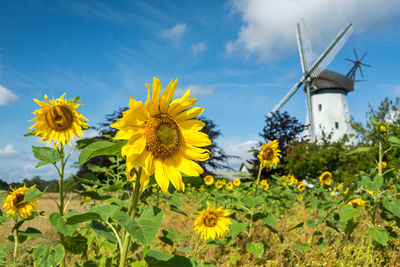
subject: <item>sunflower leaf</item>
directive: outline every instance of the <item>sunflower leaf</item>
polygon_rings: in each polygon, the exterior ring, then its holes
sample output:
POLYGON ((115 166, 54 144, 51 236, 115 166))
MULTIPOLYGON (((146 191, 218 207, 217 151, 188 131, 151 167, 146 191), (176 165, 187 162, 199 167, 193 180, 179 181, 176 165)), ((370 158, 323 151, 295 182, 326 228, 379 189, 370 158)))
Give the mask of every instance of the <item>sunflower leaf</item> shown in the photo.
POLYGON ((360 147, 347 153, 347 155, 349 155, 357 153, 368 152, 370 148, 368 147, 360 147))
POLYGON ((75 96, 74 98, 70 99, 67 100, 68 103, 74 103, 79 102, 79 101, 81 97, 79 96, 75 96))
POLYGON ((179 255, 167 254, 160 252, 161 251, 150 249, 147 253, 145 257, 145 260, 149 266, 156 266, 173 267, 177 267, 198 266, 193 261, 188 258, 179 255))
POLYGON ((54 163, 60 160, 60 155, 57 150, 54 149, 49 147, 38 147, 32 146, 32 151, 35 157, 41 161, 44 163, 40 164, 42 163, 40 163, 37 165, 42 164, 40 166, 50 163, 54 163), (46 163, 45 164, 44 162, 48 162, 46 163))
POLYGON ((38 189, 36 187, 32 188, 29 188, 26 192, 23 200, 17 204, 22 204, 39 198, 39 197, 43 195, 43 192, 42 192, 38 189))
POLYGON ((246 244, 246 248, 247 252, 248 252, 259 258, 261 258, 264 252, 264 244, 262 242, 258 242, 256 243, 248 243, 246 244))
POLYGON ((119 155, 121 152, 122 147, 125 145, 126 141, 124 141, 116 143, 108 141, 98 141, 90 144, 83 149, 82 150, 79 156, 78 160, 77 165, 80 165, 86 162, 90 159, 97 156, 106 155, 119 155))
POLYGON ((103 237, 112 243, 117 243, 117 240, 115 236, 100 222, 96 220, 92 220, 91 225, 90 227, 99 235, 103 237))
POLYGON ((372 227, 368 230, 370 237, 380 244, 384 246, 385 246, 388 240, 389 240, 389 236, 385 228, 376 229, 372 227))

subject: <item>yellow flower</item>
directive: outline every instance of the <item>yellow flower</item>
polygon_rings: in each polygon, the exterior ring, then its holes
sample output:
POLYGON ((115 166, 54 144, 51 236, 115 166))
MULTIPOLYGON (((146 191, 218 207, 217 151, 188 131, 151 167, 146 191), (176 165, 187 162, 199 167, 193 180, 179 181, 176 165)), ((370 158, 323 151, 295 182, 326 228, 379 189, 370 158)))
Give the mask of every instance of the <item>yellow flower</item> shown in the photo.
POLYGON ((260 161, 260 166, 263 167, 267 167, 268 169, 275 168, 278 164, 280 160, 279 158, 281 150, 278 149, 279 144, 277 140, 267 143, 263 144, 260 152, 258 155, 258 157, 260 161))
POLYGON ((233 190, 233 183, 232 182, 228 182, 226 185, 227 190, 233 190))
POLYGON ((64 147, 65 143, 67 143, 72 146, 69 140, 70 138, 74 139, 74 136, 83 137, 82 129, 88 128, 88 124, 83 120, 87 120, 84 116, 77 112, 76 109, 83 104, 70 103, 67 99, 64 99, 65 93, 60 98, 51 100, 45 94, 44 98, 47 102, 34 99, 34 101, 42 108, 40 108, 31 113, 38 116, 29 121, 37 121, 28 129, 36 129, 32 132, 36 136, 40 135, 42 139, 40 142, 47 141, 47 145, 52 140, 55 148, 61 143, 61 147, 64 147))
POLYGON ((263 179, 263 180, 260 181, 261 186, 262 185, 267 184, 269 183, 267 181, 263 179))
POLYGON ((284 175, 280 177, 280 183, 285 186, 287 185, 287 182, 286 181, 288 180, 287 176, 284 175))
POLYGON ((396 194, 396 198, 399 199, 400 199, 400 192, 396 194))
POLYGON ((233 185, 237 187, 241 184, 241 182, 239 178, 237 178, 233 181, 233 185))
POLYGON ((187 183, 187 187, 190 188, 191 186, 191 184, 189 183, 187 183))
POLYGON ((304 191, 306 188, 305 184, 303 182, 299 182, 298 186, 298 190, 300 191, 304 191))
POLYGON ((158 191, 157 188, 152 188, 152 192, 157 192, 158 191))
POLYGON ((296 184, 299 182, 293 175, 289 174, 287 177, 287 179, 291 180, 290 181, 289 185, 296 184))
POLYGON ((206 189, 202 186, 200 186, 199 191, 201 192, 205 190, 206 189))
POLYGON ((387 163, 384 161, 382 161, 381 164, 381 169, 385 169, 387 167, 387 163))
POLYGON ((264 190, 268 190, 270 187, 271 186, 267 183, 263 184, 262 183, 262 187, 264 190))
POLYGON ((351 205, 355 208, 361 207, 365 206, 365 201, 360 198, 355 198, 357 199, 354 199, 348 202, 347 205, 351 205))
POLYGON ((372 190, 367 190, 368 193, 372 195, 374 195, 374 191, 372 190))
POLYGON ((177 80, 172 80, 160 96, 161 86, 160 80, 154 77, 152 88, 147 83, 148 94, 145 104, 131 97, 129 103, 129 109, 123 112, 123 116, 110 126, 119 130, 114 139, 128 141, 121 151, 122 155, 126 157, 126 163, 128 169, 141 165, 145 173, 149 176, 155 175, 155 179, 163 192, 167 193, 170 182, 179 191, 185 188, 181 173, 191 176, 198 176, 204 171, 195 161, 206 161, 209 157, 209 151, 200 147, 209 146, 211 142, 207 135, 199 131, 206 125, 202 121, 194 119, 203 112, 204 108, 200 107, 191 108, 195 103, 197 99, 189 98, 191 90, 187 90, 183 96, 170 102, 177 87, 177 80))
POLYGON ((319 180, 321 185, 325 185, 324 184, 329 186, 331 183, 332 174, 330 172, 326 171, 324 172, 323 172, 319 178, 319 180))
POLYGON ((393 185, 389 188, 394 191, 396 190, 396 186, 394 185, 393 185))
POLYGON ((336 193, 332 192, 330 195, 333 197, 337 197, 339 195, 336 193))
POLYGON ((199 233, 204 240, 206 240, 210 238, 214 240, 219 237, 223 236, 226 231, 228 231, 228 227, 232 222, 230 218, 229 219, 230 212, 222 207, 216 208, 216 206, 210 207, 209 201, 207 203, 207 209, 202 210, 199 214, 195 221, 194 226, 195 230, 199 233))
POLYGON ((224 179, 220 181, 222 182, 221 183, 224 185, 226 185, 227 181, 224 179))
MULTIPOLYGON (((126 168, 126 177, 128 182, 132 182, 133 186, 133 188, 135 188, 136 180, 136 172, 134 171, 138 171, 134 168, 130 169, 126 168)), ((147 174, 142 171, 140 177, 140 190, 143 191, 150 179, 150 178, 147 174)), ((156 184, 152 184, 153 188, 154 188, 158 185, 156 184)), ((154 193, 154 190, 153 191, 154 193)))
POLYGON ((207 175, 204 179, 205 184, 208 185, 212 185, 214 182, 214 177, 210 175, 207 175))
POLYGON ((343 188, 343 184, 339 184, 337 187, 338 190, 342 190, 343 188))
MULTIPOLYGON (((3 208, 7 209, 6 210, 6 213, 10 215, 14 215, 15 213, 19 214, 21 218, 25 218, 31 215, 32 211, 37 211, 36 206, 39 202, 39 199, 36 199, 20 204, 19 203, 24 200, 25 195, 28 188, 24 185, 24 186, 19 188, 15 190, 10 186, 10 187, 12 191, 7 197, 4 203, 3 208)), ((28 189, 36 187, 36 185, 33 185, 28 189)))
POLYGON ((224 184, 221 180, 219 180, 215 183, 215 187, 218 189, 222 188, 224 184))
POLYGON ((380 125, 379 128, 380 131, 383 132, 387 132, 388 131, 386 126, 384 125, 380 125))
POLYGON ((300 201, 303 200, 303 195, 297 195, 297 199, 300 201))

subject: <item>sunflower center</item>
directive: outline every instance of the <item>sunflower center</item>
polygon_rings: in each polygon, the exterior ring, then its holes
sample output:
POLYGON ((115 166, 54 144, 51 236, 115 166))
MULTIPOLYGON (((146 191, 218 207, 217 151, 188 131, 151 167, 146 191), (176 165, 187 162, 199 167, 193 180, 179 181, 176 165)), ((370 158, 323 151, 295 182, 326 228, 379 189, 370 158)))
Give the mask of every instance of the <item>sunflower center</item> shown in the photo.
POLYGON ((26 195, 22 194, 17 194, 15 198, 15 204, 17 207, 21 205, 20 203, 19 205, 20 202, 24 200, 24 196, 26 195))
POLYGON ((146 146, 148 151, 152 152, 153 156, 163 160, 172 156, 179 150, 181 143, 182 136, 178 126, 174 120, 167 114, 159 114, 147 120, 145 128, 146 146))
POLYGON ((218 220, 217 219, 216 215, 215 215, 211 213, 207 214, 206 214, 204 218, 204 225, 206 225, 208 227, 214 227, 217 223, 218 220))
POLYGON ((269 148, 265 150, 264 155, 265 160, 270 161, 272 161, 274 157, 274 151, 270 148, 269 148))
POLYGON ((73 115, 71 111, 68 107, 58 105, 56 106, 52 106, 46 115, 46 119, 49 125, 53 130, 60 131, 70 128, 73 122, 73 115))

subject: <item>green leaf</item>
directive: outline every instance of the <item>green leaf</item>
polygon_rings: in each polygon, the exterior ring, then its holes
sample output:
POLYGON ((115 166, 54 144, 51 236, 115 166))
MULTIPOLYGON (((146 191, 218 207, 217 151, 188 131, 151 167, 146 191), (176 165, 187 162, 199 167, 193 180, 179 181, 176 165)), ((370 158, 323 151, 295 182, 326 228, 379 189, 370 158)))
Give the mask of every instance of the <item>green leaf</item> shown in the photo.
POLYGON ((178 196, 174 194, 170 196, 164 196, 165 201, 166 200, 177 207, 180 207, 182 205, 181 201, 178 197, 178 196))
POLYGON ((8 246, 4 246, 1 242, 0 244, 0 262, 5 261, 5 256, 10 252, 13 247, 13 245, 11 244, 6 245, 8 246))
POLYGON ((64 239, 64 245, 66 250, 74 254, 85 254, 88 248, 88 244, 87 243, 88 239, 80 234, 78 234, 74 236, 65 236, 64 239))
POLYGON ((298 224, 289 229, 287 232, 289 232, 297 228, 303 227, 304 223, 305 222, 302 222, 298 224))
POLYGON ((240 232, 244 231, 247 228, 248 224, 246 223, 241 222, 233 221, 231 225, 230 226, 230 235, 234 238, 240 234, 240 232))
POLYGON ((121 208, 115 205, 109 204, 108 205, 96 206, 89 210, 92 212, 99 214, 104 221, 106 221, 118 210, 121 208))
POLYGON ((394 136, 390 136, 388 140, 391 144, 391 145, 396 146, 400 146, 400 139, 394 136))
POLYGON ((170 210, 183 215, 187 217, 188 217, 187 213, 186 213, 182 210, 178 208, 178 207, 174 205, 170 205, 170 210))
POLYGON ((246 244, 246 248, 247 252, 248 252, 259 258, 261 258, 264 252, 264 244, 262 242, 258 242, 256 243, 248 243, 246 244))
POLYGON ((366 188, 366 189, 371 190, 374 192, 377 192, 381 187, 383 183, 383 177, 377 174, 372 182, 368 176, 362 176, 360 183, 360 184, 366 188))
POLYGON ((93 172, 105 172, 107 171, 107 167, 102 167, 92 164, 87 164, 88 169, 93 172))
POLYGON ((296 246, 296 249, 302 252, 306 252, 310 250, 309 244, 307 243, 303 245, 304 244, 296 243, 295 248, 296 246))
POLYGON ((368 152, 370 148, 368 147, 360 147, 347 153, 347 155, 349 155, 357 153, 368 152))
POLYGON ((383 207, 393 214, 394 215, 400 218, 400 200, 396 199, 390 202, 386 199, 385 199, 381 202, 383 203, 383 207))
POLYGON ((360 222, 356 222, 352 219, 348 220, 345 228, 344 231, 347 236, 350 236, 353 232, 356 227, 359 223, 360 222))
MULTIPOLYGON (((75 224, 74 225, 68 224, 65 222, 67 221, 65 217, 63 217, 58 213, 55 212, 51 214, 49 218, 50 222, 54 228, 56 228, 58 232, 68 236, 71 236, 77 229, 79 225, 75 224)), ((76 215, 74 216, 78 216, 80 215, 76 215)))
POLYGON ((34 155, 37 159, 41 160, 42 162, 40 166, 44 165, 48 163, 54 163, 60 160, 60 155, 58 151, 52 148, 48 147, 38 147, 32 146, 32 151, 34 155))
POLYGON ((66 221, 66 224, 69 225, 75 225, 86 221, 93 220, 100 220, 101 218, 101 217, 98 213, 92 212, 88 212, 86 213, 80 214, 69 217, 66 221))
POLYGON ((345 222, 346 222, 351 219, 358 214, 361 210, 361 208, 354 209, 353 206, 349 205, 345 205, 339 210, 340 221, 345 222))
POLYGON ((34 264, 35 266, 46 267, 53 267, 58 266, 58 265, 64 257, 64 250, 63 245, 59 244, 54 247, 55 248, 42 245, 40 245, 34 249, 33 256, 34 264))
POLYGON ((26 192, 23 200, 17 204, 22 204, 39 198, 39 197, 43 195, 43 192, 36 188, 29 188, 26 192))
POLYGON ((84 191, 86 192, 81 192, 80 195, 83 196, 87 196, 91 198, 91 199, 100 200, 106 200, 111 198, 111 196, 103 196, 99 195, 96 191, 84 191))
POLYGON ((268 213, 266 217, 264 218, 263 219, 264 222, 270 225, 276 226, 278 222, 277 223, 277 219, 275 215, 271 213, 268 213))
POLYGON ((152 250, 152 249, 147 252, 147 253, 145 257, 145 260, 150 267, 162 267, 160 266, 167 267, 189 267, 196 266, 196 264, 189 259, 183 256, 168 254, 163 253, 157 250, 152 250))
POLYGON ((141 216, 137 222, 130 218, 126 213, 119 211, 115 212, 112 218, 116 220, 121 226, 137 240, 141 243, 147 246, 152 244, 156 236, 161 225, 163 213, 159 208, 155 207, 147 207, 143 212, 141 216))
POLYGON ((79 102, 79 101, 81 97, 79 96, 75 96, 74 98, 70 99, 67 100, 68 103, 74 103, 79 102))
POLYGON ((117 243, 117 240, 115 236, 100 222, 96 220, 92 220, 91 224, 91 228, 99 235, 103 237, 112 243, 117 243))
POLYGON ((90 159, 97 156, 104 155, 119 155, 121 152, 121 148, 125 145, 126 141, 116 143, 108 141, 97 141, 95 142, 90 144, 83 149, 80 154, 78 160, 77 165, 80 165, 86 162, 90 159))
POLYGON ((384 246, 385 246, 388 240, 389 240, 389 236, 385 228, 376 229, 372 227, 368 230, 370 237, 380 244, 384 246))
POLYGON ((35 228, 29 227, 24 231, 20 231, 18 234, 18 235, 30 237, 39 237, 43 238, 43 236, 41 232, 37 229, 35 228))

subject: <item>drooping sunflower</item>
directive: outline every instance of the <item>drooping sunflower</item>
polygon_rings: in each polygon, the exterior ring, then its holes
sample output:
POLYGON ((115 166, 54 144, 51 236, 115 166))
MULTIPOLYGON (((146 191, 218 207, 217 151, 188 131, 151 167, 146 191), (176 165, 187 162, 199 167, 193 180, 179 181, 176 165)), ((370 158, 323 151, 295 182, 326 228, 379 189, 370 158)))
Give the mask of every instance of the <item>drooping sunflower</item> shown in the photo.
POLYGON ((44 98, 47 102, 34 99, 34 101, 42 108, 40 108, 31 113, 38 116, 29 121, 37 121, 29 129, 36 128, 33 132, 36 136, 40 135, 42 138, 40 142, 47 141, 47 145, 52 140, 56 148, 61 142, 61 147, 64 147, 65 143, 69 144, 71 146, 69 139, 75 136, 79 137, 83 137, 82 129, 86 129, 90 126, 84 121, 87 120, 83 115, 76 111, 77 108, 83 104, 77 104, 70 102, 66 99, 64 99, 65 93, 59 98, 50 100, 46 94, 44 98))
POLYGON ((114 139, 129 140, 120 152, 126 157, 127 168, 131 169, 140 165, 145 173, 149 176, 155 175, 155 179, 164 193, 168 193, 169 182, 179 191, 185 188, 181 173, 191 176, 198 176, 204 171, 195 161, 206 161, 210 155, 208 150, 200 148, 212 144, 206 133, 199 132, 205 125, 202 121, 194 119, 203 112, 204 108, 200 107, 193 107, 197 99, 189 98, 190 89, 180 98, 171 101, 177 86, 177 80, 172 80, 162 93, 160 80, 154 77, 152 87, 147 83, 148 94, 145 104, 131 97, 129 103, 129 109, 123 112, 123 116, 110 126, 119 130, 114 139))
POLYGON ((330 172, 326 171, 324 172, 320 175, 319 180, 321 185, 328 185, 328 187, 331 183, 332 174, 330 172))
POLYGON ((210 238, 214 240, 219 237, 223 236, 223 235, 228 229, 228 227, 232 222, 231 218, 228 217, 230 214, 229 210, 225 210, 222 206, 216 209, 216 206, 210 207, 209 201, 207 203, 207 208, 202 210, 199 214, 195 221, 194 226, 195 230, 199 233, 204 240, 206 240, 210 238))
POLYGON ((25 202, 20 204, 20 202, 24 200, 25 194, 28 189, 36 187, 36 185, 34 185, 29 188, 28 188, 24 185, 25 186, 15 189, 13 189, 10 185, 10 187, 12 191, 7 197, 4 203, 3 208, 7 209, 6 210, 6 213, 13 216, 16 212, 17 213, 19 214, 21 218, 25 218, 31 215, 33 211, 37 211, 36 206, 39 202, 39 199, 35 199, 30 201, 25 202))
POLYGON ((233 186, 234 187, 232 182, 228 182, 226 185, 226 189, 229 190, 233 190, 233 186))
POLYGON ((298 186, 298 190, 300 191, 304 191, 306 188, 305 184, 303 182, 299 182, 298 186))
POLYGON ((237 187, 241 184, 241 182, 239 178, 237 178, 233 181, 233 185, 237 187))
POLYGON ((207 175, 204 179, 205 184, 208 185, 212 185, 214 182, 214 177, 210 175, 207 175))
POLYGON ((355 198, 357 199, 354 199, 348 202, 347 205, 352 205, 354 209, 355 208, 366 206, 364 205, 366 204, 365 201, 360 198, 355 198))
POLYGON ((267 169, 275 168, 278 164, 280 160, 279 158, 281 150, 278 149, 279 144, 277 140, 267 143, 263 144, 260 152, 258 155, 258 157, 260 161, 260 166, 265 167, 269 168, 267 169))

